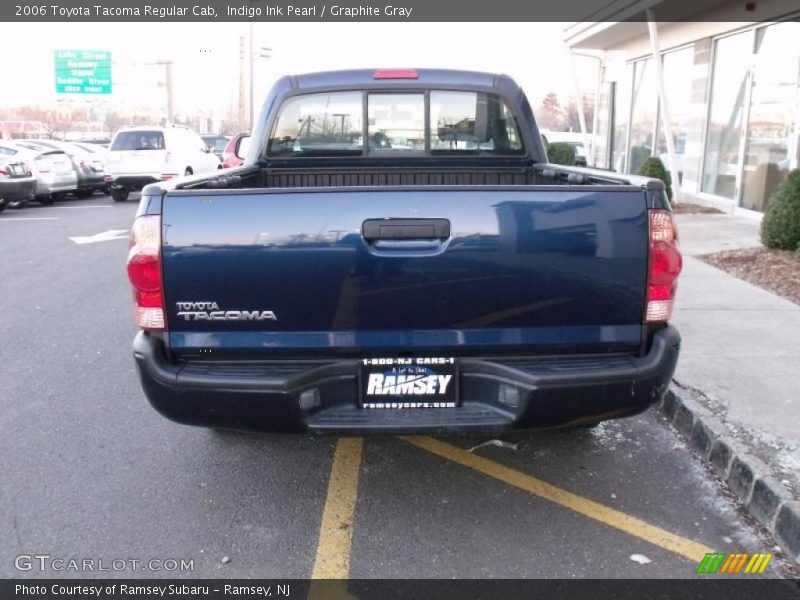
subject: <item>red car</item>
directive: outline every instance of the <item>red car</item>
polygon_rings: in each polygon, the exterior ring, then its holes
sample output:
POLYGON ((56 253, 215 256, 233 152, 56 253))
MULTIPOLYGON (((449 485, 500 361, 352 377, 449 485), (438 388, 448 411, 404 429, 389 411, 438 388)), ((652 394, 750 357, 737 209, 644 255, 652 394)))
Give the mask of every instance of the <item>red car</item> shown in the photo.
POLYGON ((247 132, 242 133, 238 133, 229 140, 222 153, 223 168, 228 168, 238 166, 243 163, 243 159, 236 155, 243 156, 246 152, 249 145, 250 134, 247 132))

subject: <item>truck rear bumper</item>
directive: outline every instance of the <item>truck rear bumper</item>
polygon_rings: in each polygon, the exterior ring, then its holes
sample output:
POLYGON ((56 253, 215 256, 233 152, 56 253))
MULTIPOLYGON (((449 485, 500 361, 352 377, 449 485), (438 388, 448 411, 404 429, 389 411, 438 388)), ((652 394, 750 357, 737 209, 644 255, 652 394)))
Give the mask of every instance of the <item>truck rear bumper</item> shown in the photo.
POLYGON ((668 388, 679 355, 680 337, 675 327, 668 326, 656 333, 649 353, 643 357, 616 355, 480 358, 463 358, 460 362, 460 404, 457 408, 365 409, 357 407, 357 359, 326 361, 212 362, 200 361, 172 364, 167 360, 161 341, 139 332, 134 342, 134 354, 145 393, 153 408, 175 422, 215 428, 278 432, 305 432, 340 435, 387 434, 497 434, 511 429, 544 428, 586 424, 641 412, 659 400, 668 388))

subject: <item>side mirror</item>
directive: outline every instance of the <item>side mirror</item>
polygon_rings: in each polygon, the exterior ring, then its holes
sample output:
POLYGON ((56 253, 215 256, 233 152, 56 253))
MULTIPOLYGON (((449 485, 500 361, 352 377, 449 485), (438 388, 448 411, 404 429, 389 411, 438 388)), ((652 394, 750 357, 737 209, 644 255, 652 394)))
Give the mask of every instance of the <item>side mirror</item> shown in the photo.
POLYGON ((213 152, 213 148, 209 146, 205 146, 203 150, 206 153, 211 153, 213 152))
POLYGON ((235 152, 236 157, 244 160, 248 153, 251 140, 251 135, 247 135, 240 138, 236 145, 235 152))

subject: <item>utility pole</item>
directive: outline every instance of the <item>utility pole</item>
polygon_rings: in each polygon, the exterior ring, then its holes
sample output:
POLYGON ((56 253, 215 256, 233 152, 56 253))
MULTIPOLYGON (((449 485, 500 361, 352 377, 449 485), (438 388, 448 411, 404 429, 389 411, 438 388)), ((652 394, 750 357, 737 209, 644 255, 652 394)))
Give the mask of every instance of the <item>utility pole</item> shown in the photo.
POLYGON ((258 52, 258 56, 256 56, 255 51, 253 35, 253 24, 251 20, 249 24, 249 111, 250 130, 252 131, 255 125, 254 120, 256 116, 255 107, 254 65, 256 58, 263 58, 267 59, 271 58, 271 53, 272 49, 264 46, 259 47, 258 52))
MULTIPOLYGON (((159 86, 163 85, 165 89, 166 99, 166 104, 167 122, 172 123, 174 116, 173 83, 173 61, 169 60, 161 60, 154 62, 146 62, 141 64, 149 66, 152 65, 165 67, 164 84, 158 84, 159 86)), ((135 65, 138 63, 130 63, 135 65)))
POLYGON ((244 71, 244 60, 245 56, 244 43, 244 37, 240 35, 239 42, 240 53, 239 68, 239 97, 238 120, 238 127, 240 131, 244 130, 243 121, 245 110, 245 91, 244 80, 245 76, 244 71))
POLYGON ((249 111, 249 130, 252 131, 254 127, 254 57, 253 34, 253 23, 251 19, 249 23, 249 90, 250 94, 249 111))
POLYGON ((164 61, 165 71, 165 80, 167 103, 167 121, 172 124, 174 117, 173 90, 173 69, 172 71, 173 61, 164 61))

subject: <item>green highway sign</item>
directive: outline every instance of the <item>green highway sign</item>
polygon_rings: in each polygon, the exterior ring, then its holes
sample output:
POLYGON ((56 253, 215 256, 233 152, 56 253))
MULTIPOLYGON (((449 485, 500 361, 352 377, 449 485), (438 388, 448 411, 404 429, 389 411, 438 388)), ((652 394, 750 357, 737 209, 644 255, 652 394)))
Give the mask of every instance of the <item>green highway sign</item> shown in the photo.
POLYGON ((110 94, 112 89, 111 66, 111 53, 106 51, 84 50, 55 50, 54 55, 56 93, 63 94, 110 94))

